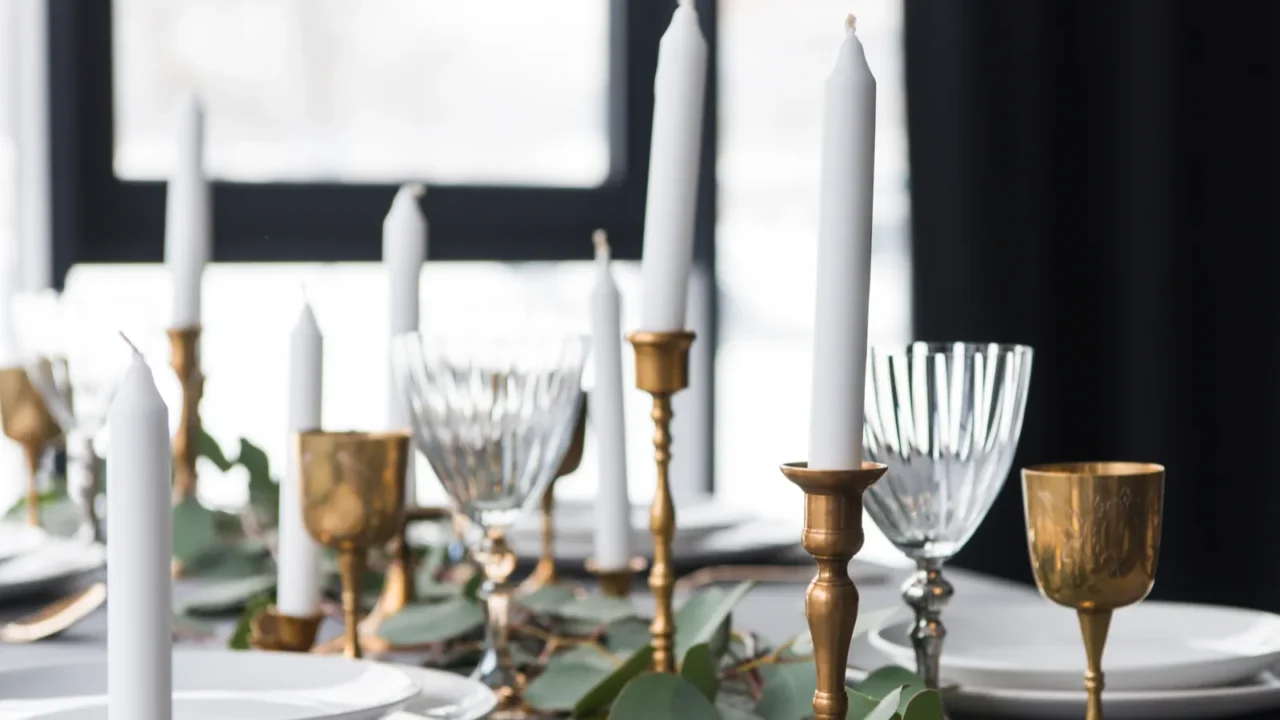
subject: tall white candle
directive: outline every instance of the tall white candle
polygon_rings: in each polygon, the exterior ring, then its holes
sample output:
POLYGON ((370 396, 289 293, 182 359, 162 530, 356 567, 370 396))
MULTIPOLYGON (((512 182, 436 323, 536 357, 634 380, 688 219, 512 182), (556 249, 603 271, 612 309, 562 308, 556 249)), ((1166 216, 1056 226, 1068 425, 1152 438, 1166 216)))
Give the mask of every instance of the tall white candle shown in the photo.
POLYGON ((210 260, 212 249, 212 202, 210 190, 203 168, 204 113, 199 101, 192 95, 185 98, 178 115, 175 160, 166 195, 165 259, 173 288, 173 310, 171 327, 177 328, 198 325, 201 319, 201 286, 204 267, 210 260))
POLYGON ((595 517, 595 563, 600 570, 622 570, 627 568, 631 557, 631 527, 625 449, 625 430, 623 410, 622 343, 620 320, 620 296, 610 268, 610 248, 604 231, 598 230, 593 236, 597 277, 591 300, 592 337, 595 383, 591 396, 589 416, 596 442, 599 466, 598 489, 595 517))
MULTIPOLYGON (((426 258, 428 239, 428 225, 420 205, 427 189, 419 184, 406 184, 399 189, 384 220, 383 229, 383 264, 388 275, 390 330, 392 336, 419 330, 419 287, 421 268, 426 258)), ((407 429, 411 424, 408 397, 399 389, 392 373, 389 378, 388 422, 391 429, 407 429)), ((411 505, 416 505, 416 458, 411 454, 406 473, 406 501, 411 505)))
POLYGON ((654 91, 654 108, 642 261, 643 294, 641 329, 654 332, 680 330, 685 327, 688 285, 692 262, 707 60, 707 49, 692 0, 681 0, 660 43, 654 91))
POLYGON ((107 457, 107 562, 108 584, 108 720, 168 720, 171 716, 171 578, 172 522, 170 501, 171 451, 167 410, 155 386, 150 368, 137 352, 117 391, 109 409, 110 439, 107 457))
MULTIPOLYGON (((306 530, 302 513, 300 477, 296 453, 290 452, 287 456, 286 472, 280 492, 277 611, 290 617, 311 617, 320 611, 320 550, 306 530)), ((310 306, 305 304, 290 336, 290 360, 288 433, 291 447, 297 432, 321 429, 323 339, 310 306)))
POLYGON ((871 253, 876 87, 850 15, 844 40, 835 67, 826 83, 821 165, 821 180, 809 452, 809 466, 816 469, 854 469, 861 466, 871 253))

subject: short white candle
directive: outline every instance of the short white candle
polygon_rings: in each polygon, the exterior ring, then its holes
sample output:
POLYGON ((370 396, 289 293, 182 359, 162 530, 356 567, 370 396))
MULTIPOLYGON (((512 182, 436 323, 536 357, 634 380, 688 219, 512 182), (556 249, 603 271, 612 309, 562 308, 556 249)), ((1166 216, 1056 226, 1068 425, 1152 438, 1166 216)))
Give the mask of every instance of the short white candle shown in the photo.
POLYGON ((598 489, 595 517, 595 564, 600 570, 613 571, 627 569, 631 556, 631 525, 625 450, 625 429, 623 407, 622 340, 620 321, 620 296, 610 268, 610 248, 604 231, 597 231, 593 237, 595 249, 596 281, 591 300, 592 336, 595 383, 591 396, 589 417, 595 440, 599 466, 598 489))
MULTIPOLYGON (((277 609, 283 615, 302 618, 314 616, 321 609, 320 549, 306 530, 303 518, 301 482, 296 452, 288 452, 286 470, 280 491, 277 609)), ((290 336, 289 410, 288 424, 289 448, 293 447, 298 432, 321 429, 323 339, 310 305, 305 303, 290 336)))
MULTIPOLYGON (((419 330, 419 288, 421 269, 426 258, 429 232, 427 221, 420 205, 427 191, 421 184, 406 184, 399 189, 384 220, 383 229, 383 264, 388 277, 390 325, 390 337, 419 330)), ((395 430, 407 430, 412 424, 408 398, 398 386, 393 373, 389 375, 388 428, 395 430)), ((406 502, 411 506, 416 505, 416 474, 415 454, 410 454, 406 475, 406 502)))
POLYGON ((654 107, 642 263, 643 291, 641 329, 656 332, 681 330, 685 327, 688 286, 692 262, 708 51, 692 0, 681 0, 660 43, 654 90, 654 107))
POLYGON ((821 181, 809 450, 808 466, 817 469, 855 469, 861 467, 871 253, 876 87, 850 15, 846 35, 835 66, 826 83, 821 163, 821 181))
POLYGON ((176 138, 175 161, 166 194, 165 258, 173 288, 172 328, 183 328, 199 325, 201 321, 201 296, 203 269, 212 257, 212 201, 210 189, 203 167, 204 113, 199 101, 193 96, 188 96, 180 108, 176 138))
POLYGON ((108 720, 168 720, 171 716, 171 671, 172 615, 171 582, 172 533, 171 496, 171 451, 167 410, 155 386, 151 369, 137 352, 118 389, 109 409, 110 439, 107 457, 107 572, 108 720))

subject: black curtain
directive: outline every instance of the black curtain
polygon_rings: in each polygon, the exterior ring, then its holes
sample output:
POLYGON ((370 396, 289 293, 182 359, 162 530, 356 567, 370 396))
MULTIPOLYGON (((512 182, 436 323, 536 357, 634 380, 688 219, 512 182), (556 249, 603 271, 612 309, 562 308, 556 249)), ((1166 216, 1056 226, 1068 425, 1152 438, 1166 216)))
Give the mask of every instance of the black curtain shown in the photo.
POLYGON ((1213 3, 1172 0, 906 0, 906 59, 913 201, 915 335, 919 339, 1024 342, 1036 348, 1032 385, 1017 461, 991 515, 957 559, 956 565, 1030 582, 1017 469, 1031 463, 1073 460, 1140 460, 1167 466, 1163 546, 1153 597, 1280 609, 1280 269, 1280 2, 1229 0, 1213 3))

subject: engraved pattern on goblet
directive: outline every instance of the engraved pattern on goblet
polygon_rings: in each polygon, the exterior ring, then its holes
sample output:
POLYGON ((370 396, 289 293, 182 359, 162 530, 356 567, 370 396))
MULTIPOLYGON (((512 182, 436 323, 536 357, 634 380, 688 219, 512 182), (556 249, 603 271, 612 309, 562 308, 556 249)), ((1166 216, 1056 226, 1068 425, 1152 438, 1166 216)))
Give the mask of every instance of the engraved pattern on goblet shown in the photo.
POLYGON ((928 686, 938 688, 941 647, 946 634, 940 616, 955 590, 942 574, 942 565, 965 545, 986 515, 1007 478, 1021 430, 1029 386, 1033 349, 1020 345, 915 342, 905 347, 872 348, 867 381, 864 438, 865 457, 888 466, 886 477, 869 489, 864 498, 868 514, 892 543, 917 563, 917 571, 903 588, 903 598, 916 614, 910 637, 917 656, 917 671, 928 686))
POLYGON ((393 370, 402 391, 409 397, 414 438, 457 509, 479 530, 466 534, 471 553, 484 568, 487 613, 486 651, 475 676, 490 686, 504 691, 500 717, 520 716, 519 681, 512 668, 506 640, 506 620, 510 589, 506 583, 515 559, 505 540, 505 531, 538 502, 557 471, 572 440, 580 398, 581 377, 588 341, 580 336, 492 339, 424 338, 413 332, 392 339, 393 370))

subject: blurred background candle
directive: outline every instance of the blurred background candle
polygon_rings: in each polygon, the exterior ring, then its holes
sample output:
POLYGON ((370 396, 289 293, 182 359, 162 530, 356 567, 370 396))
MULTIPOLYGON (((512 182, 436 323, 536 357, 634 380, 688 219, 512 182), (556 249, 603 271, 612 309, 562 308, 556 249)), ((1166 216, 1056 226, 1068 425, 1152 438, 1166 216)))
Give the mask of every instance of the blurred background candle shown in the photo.
POLYGON ((172 329, 199 325, 201 321, 201 289, 204 266, 211 259, 212 243, 212 203, 210 191, 203 167, 204 112, 198 100, 193 94, 184 98, 178 115, 175 160, 166 191, 165 258, 173 288, 172 329))
POLYGON ((150 368, 137 352, 117 391, 109 410, 110 437, 107 458, 107 537, 107 571, 108 714, 109 720, 168 720, 171 716, 171 656, 172 611, 171 586, 172 526, 171 503, 171 451, 167 410, 155 386, 150 368))
POLYGON ((821 158, 821 180, 810 426, 809 467, 819 469, 853 469, 861 466, 870 276, 876 89, 860 40, 856 37, 854 16, 848 16, 847 31, 834 68, 826 83, 821 158))
POLYGON ((610 268, 611 254, 605 231, 599 230, 594 235, 596 282, 591 298, 592 341, 595 383, 591 396, 589 416, 597 447, 599 470, 594 549, 596 568, 606 571, 627 569, 631 555, 630 504, 627 483, 623 406, 622 343, 620 320, 620 296, 610 268))
MULTIPOLYGON (((389 284, 390 336, 419 330, 419 315, 420 309, 419 286, 421 269, 426 257, 428 237, 428 226, 420 204, 426 193, 425 187, 419 184, 406 184, 399 189, 384 220, 383 229, 383 263, 389 284)), ((393 376, 389 376, 388 426, 392 429, 407 429, 411 423, 407 397, 398 389, 393 376)), ((416 505, 415 454, 410 454, 406 477, 406 503, 416 505)))
POLYGON ((684 329, 689 278, 691 269, 707 63, 707 46, 698 23, 698 16, 691 0, 681 0, 661 41, 654 90, 654 110, 642 263, 643 293, 641 328, 648 331, 670 331, 684 329))
MULTIPOLYGON (((320 611, 320 550, 308 533, 303 522, 297 453, 296 449, 287 455, 286 472, 280 494, 277 611, 284 615, 301 618, 311 617, 320 611)), ((288 437, 291 448, 295 444, 297 432, 321 429, 323 346, 323 339, 309 303, 305 303, 290 336, 288 437)))

